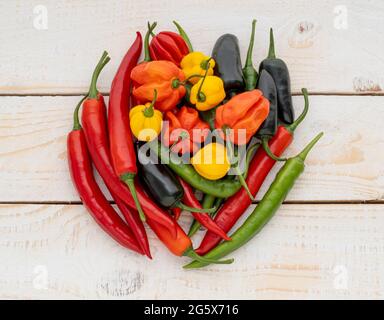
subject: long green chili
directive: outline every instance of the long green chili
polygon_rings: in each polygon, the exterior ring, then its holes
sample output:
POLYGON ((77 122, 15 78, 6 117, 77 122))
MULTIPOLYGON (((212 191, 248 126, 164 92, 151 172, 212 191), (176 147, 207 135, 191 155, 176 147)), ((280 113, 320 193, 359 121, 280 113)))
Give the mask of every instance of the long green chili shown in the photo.
MULTIPOLYGON (((219 259, 233 252, 248 242, 262 229, 273 216, 281 205, 299 177, 304 170, 305 166, 304 162, 309 152, 321 137, 324 133, 320 133, 305 147, 301 153, 294 157, 287 160, 287 161, 277 174, 275 179, 271 185, 263 198, 247 219, 240 228, 236 230, 234 234, 230 236, 232 240, 223 242, 204 256, 205 258, 214 259, 219 259)), ((183 267, 187 269, 201 268, 208 265, 208 263, 202 263, 194 261, 183 267)))

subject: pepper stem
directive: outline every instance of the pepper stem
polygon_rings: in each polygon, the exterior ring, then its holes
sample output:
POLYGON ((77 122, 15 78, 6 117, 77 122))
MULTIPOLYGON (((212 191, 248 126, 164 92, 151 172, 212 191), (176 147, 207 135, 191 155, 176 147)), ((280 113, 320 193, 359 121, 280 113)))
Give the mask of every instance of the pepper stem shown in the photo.
MULTIPOLYGON (((200 222, 195 219, 194 219, 193 223, 192 223, 188 232, 188 237, 190 237, 190 238, 199 230, 201 226, 200 222)), ((202 206, 204 208, 211 207, 213 204, 215 200, 215 197, 211 195, 207 194, 203 197, 202 206)), ((214 214, 214 213, 209 215, 212 217, 214 214)), ((219 206, 214 206, 217 207, 219 206)))
MULTIPOLYGON (((239 169, 238 165, 236 165, 235 168, 234 168, 240 182, 240 183, 246 191, 251 200, 253 201, 255 200, 251 192, 250 191, 248 186, 242 174, 239 169)), ((232 143, 229 139, 227 142, 227 148, 231 162, 234 158, 234 155, 232 147, 232 143)), ((227 133, 229 129, 226 129, 226 135, 229 137, 229 135, 227 135, 227 133)))
POLYGON ((183 38, 187 45, 189 50, 189 52, 193 52, 193 48, 190 40, 187 34, 178 22, 174 21, 173 22, 178 30, 179 33, 182 38, 183 38))
POLYGON ((251 67, 253 66, 252 57, 253 50, 254 44, 255 30, 256 22, 258 22, 254 19, 252 22, 252 30, 249 45, 248 49, 247 54, 246 60, 245 67, 251 67))
POLYGON ((238 176, 240 183, 246 191, 251 200, 254 201, 255 199, 250 191, 248 186, 243 176, 238 167, 236 167, 235 170, 238 176))
POLYGON ((154 89, 154 97, 150 105, 143 110, 143 113, 145 117, 149 118, 153 117, 154 113, 154 105, 157 99, 157 91, 158 90, 154 89))
POLYGON ((204 76, 200 84, 197 94, 197 100, 200 102, 204 102, 206 99, 206 97, 204 93, 202 92, 201 91, 206 78, 210 67, 209 63, 212 58, 212 57, 207 60, 207 67, 205 71, 204 76))
POLYGON ((201 208, 203 209, 198 208, 190 207, 186 205, 181 202, 178 202, 175 206, 183 210, 192 212, 201 213, 206 213, 211 214, 209 213, 214 213, 217 209, 216 207, 208 208, 201 208))
POLYGON ((288 159, 286 158, 282 158, 277 156, 271 151, 268 143, 269 139, 268 137, 264 137, 263 136, 262 141, 263 148, 267 155, 272 159, 276 161, 285 161, 288 159))
POLYGON ((81 128, 81 124, 79 118, 79 110, 82 104, 87 97, 88 96, 84 96, 77 105, 74 111, 73 118, 74 122, 73 127, 73 131, 80 130, 81 128))
POLYGON ((195 75, 191 75, 184 80, 185 81, 179 82, 179 85, 184 85, 191 79, 196 77, 203 78, 204 76, 197 74, 193 74, 195 75))
POLYGON ((253 152, 257 149, 258 149, 260 145, 258 142, 250 147, 249 148, 246 153, 246 164, 245 171, 243 175, 244 179, 246 179, 248 175, 249 168, 250 162, 252 158, 253 152))
POLYGON ((139 213, 140 219, 144 222, 146 221, 146 217, 142 209, 137 195, 135 186, 134 182, 134 178, 135 174, 131 173, 126 173, 121 176, 121 180, 127 185, 130 191, 134 201, 137 209, 139 213))
POLYGON ((100 74, 105 65, 110 61, 110 57, 108 57, 108 52, 104 51, 99 61, 94 70, 89 90, 88 97, 90 99, 96 99, 98 95, 97 85, 97 81, 100 74))
POLYGON ((270 40, 269 49, 268 58, 271 59, 275 59, 276 57, 275 52, 275 48, 274 37, 273 30, 274 29, 270 28, 270 40))
POLYGON ((234 262, 234 259, 221 260, 211 259, 205 258, 199 255, 190 247, 182 254, 185 256, 187 256, 194 260, 198 261, 202 263, 217 264, 230 264, 234 262))
POLYGON ((325 133, 321 132, 297 155, 296 158, 300 158, 303 161, 305 161, 306 158, 309 153, 314 146, 320 139, 323 135, 325 133))
POLYGON ((300 115, 293 123, 286 127, 287 130, 291 132, 294 132, 295 130, 305 118, 308 112, 309 106, 308 92, 306 88, 302 88, 302 93, 304 97, 305 103, 304 108, 301 114, 300 115))
POLYGON ((144 39, 144 52, 145 54, 144 61, 147 62, 151 61, 150 53, 149 48, 149 39, 150 37, 153 33, 154 28, 157 26, 157 22, 155 22, 151 25, 149 21, 147 24, 148 29, 144 39))

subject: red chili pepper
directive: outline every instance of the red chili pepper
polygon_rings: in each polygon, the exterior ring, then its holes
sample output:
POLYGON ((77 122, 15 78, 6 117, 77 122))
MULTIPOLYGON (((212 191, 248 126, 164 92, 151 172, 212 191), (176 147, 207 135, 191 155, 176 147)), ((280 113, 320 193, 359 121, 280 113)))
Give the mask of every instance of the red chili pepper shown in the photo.
POLYGON ((177 221, 179 220, 182 210, 178 207, 175 207, 171 209, 174 219, 177 221))
MULTIPOLYGON (((208 230, 212 232, 221 238, 228 241, 231 240, 228 236, 212 219, 207 213, 202 213, 192 212, 193 217, 202 225, 208 230)), ((184 191, 183 202, 187 205, 196 208, 202 209, 200 202, 196 199, 195 195, 191 186, 178 176, 177 177, 184 191)))
MULTIPOLYGON (((153 35, 149 48, 150 56, 152 60, 165 60, 170 61, 174 63, 179 66, 181 61, 183 57, 189 53, 189 50, 187 45, 183 38, 178 34, 173 32, 167 31, 163 31, 156 35, 153 35)), ((151 33, 156 25, 156 22, 152 25, 148 25, 148 29, 150 29, 151 33)))
POLYGON ((141 248, 146 255, 152 260, 152 257, 150 252, 150 248, 145 228, 143 224, 137 211, 132 211, 123 201, 112 193, 112 196, 116 203, 120 211, 124 217, 127 223, 131 228, 132 232, 137 240, 141 248))
MULTIPOLYGON (((251 203, 251 201, 246 191, 242 188, 234 195, 227 200, 217 214, 214 220, 223 231, 229 232, 251 203)), ((251 162, 246 181, 253 196, 255 197, 266 177, 276 162, 266 153, 264 149, 259 148, 251 162)), ((269 142, 270 149, 278 158, 291 143, 293 139, 293 134, 298 125, 303 121, 308 111, 309 104, 306 89, 303 89, 305 104, 302 114, 297 118, 295 122, 288 126, 279 126, 275 136, 269 142)), ((204 255, 212 249, 219 243, 221 239, 213 233, 208 231, 202 241, 199 248, 195 251, 200 255, 204 255)))
MULTIPOLYGON (((116 174, 113 167, 110 155, 109 144, 107 130, 106 108, 103 97, 96 89, 96 84, 97 78, 101 70, 109 60, 105 52, 96 68, 93 76, 89 94, 83 105, 82 119, 85 136, 90 154, 97 170, 112 193, 123 201, 132 209, 137 209, 134 200, 129 190, 120 180, 116 174)), ((136 191, 141 205, 144 209, 146 216, 151 219, 162 225, 172 233, 170 234, 175 234, 176 223, 165 211, 156 206, 138 185, 136 185, 136 191)))
POLYGON ((114 239, 123 246, 139 253, 144 254, 132 232, 120 217, 110 204, 100 189, 94 177, 92 166, 87 147, 84 132, 79 121, 78 112, 84 98, 77 106, 74 113, 74 123, 73 130, 68 134, 67 141, 67 147, 69 167, 73 182, 78 192, 83 203, 98 224, 114 239))
POLYGON ((142 45, 141 33, 137 32, 137 37, 123 59, 113 80, 110 92, 108 115, 108 125, 111 156, 114 168, 116 173, 125 184, 129 187, 139 213, 142 220, 145 221, 145 216, 137 197, 134 182, 134 178, 137 173, 136 158, 129 122, 130 95, 131 85, 130 73, 136 65, 141 53, 142 45))

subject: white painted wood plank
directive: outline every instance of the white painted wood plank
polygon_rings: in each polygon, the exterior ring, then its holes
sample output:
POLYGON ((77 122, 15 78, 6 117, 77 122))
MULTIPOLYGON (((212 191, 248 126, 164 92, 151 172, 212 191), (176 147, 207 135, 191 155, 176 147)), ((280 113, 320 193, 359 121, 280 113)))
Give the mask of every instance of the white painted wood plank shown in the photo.
POLYGON ((278 0, 264 1, 245 0, 235 6, 231 0, 202 1, 198 0, 139 1, 125 0, 112 0, 107 3, 101 0, 66 1, 40 0, 0 1, 0 23, 0 49, 2 60, 0 66, 0 93, 63 93, 86 92, 92 70, 102 51, 107 48, 113 60, 103 73, 99 83, 103 91, 108 91, 114 73, 127 48, 133 40, 136 29, 145 32, 147 20, 159 22, 159 30, 171 28, 171 20, 176 19, 186 28, 196 48, 209 54, 216 40, 222 33, 233 32, 239 37, 243 58, 248 44, 251 19, 258 18, 254 59, 257 64, 266 56, 268 42, 268 29, 274 26, 278 55, 286 60, 291 70, 293 87, 296 93, 303 85, 316 92, 382 92, 384 63, 380 53, 384 51, 384 40, 379 31, 384 29, 384 3, 380 0, 365 1, 351 0, 342 2, 335 0, 317 1, 313 0, 287 1, 278 0), (47 30, 39 30, 34 27, 34 23, 40 26, 39 11, 33 12, 37 5, 46 6, 48 19, 47 30))
MULTIPOLYGON (((189 260, 172 256, 153 235, 149 233, 154 260, 150 261, 126 250, 107 237, 80 205, 0 205, 0 298, 108 298, 131 299, 219 299, 312 298, 321 299, 384 298, 384 224, 383 205, 284 205, 262 232, 245 247, 234 253, 235 263, 228 266, 211 266, 202 270, 185 271, 180 267, 189 260)), ((184 216, 182 224, 186 227, 190 219, 184 216)))
MULTIPOLYGON (((308 158, 307 169, 290 195, 288 200, 384 200, 384 139, 382 133, 384 114, 384 97, 354 97, 310 96, 311 105, 307 120, 297 130, 294 142, 286 155, 295 155, 317 132, 324 131, 325 135, 308 158)), ((80 97, 0 97, 0 135, 1 139, 0 160, 1 177, 0 182, 0 201, 78 201, 78 197, 71 183, 66 163, 66 135, 72 126, 72 111, 80 97)), ((302 97, 295 97, 296 112, 299 113, 303 105, 302 97)), ((269 176, 261 194, 271 182, 279 166, 269 176)))

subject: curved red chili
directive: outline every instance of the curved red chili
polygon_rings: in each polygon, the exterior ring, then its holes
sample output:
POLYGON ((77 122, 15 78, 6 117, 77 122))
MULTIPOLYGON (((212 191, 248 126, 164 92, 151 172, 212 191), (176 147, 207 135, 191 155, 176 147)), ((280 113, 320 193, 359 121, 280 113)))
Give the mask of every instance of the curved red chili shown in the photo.
POLYGON ((145 221, 145 215, 138 200, 134 182, 134 178, 137 173, 136 158, 135 150, 133 144, 132 135, 129 123, 130 94, 131 86, 131 81, 130 74, 132 70, 136 65, 141 53, 142 47, 142 41, 141 34, 137 32, 136 39, 124 57, 112 82, 110 93, 108 113, 108 124, 110 147, 112 162, 116 173, 123 182, 127 185, 130 190, 136 205, 138 211, 142 220, 145 221))
MULTIPOLYGON (((228 241, 230 238, 212 219, 208 213, 198 213, 191 211, 193 217, 203 226, 208 230, 212 232, 221 238, 228 241)), ((191 186, 178 176, 177 177, 184 191, 183 202, 187 205, 195 208, 202 209, 202 207, 200 203, 195 196, 195 195, 191 186)))
POLYGON ((145 228, 143 224, 137 211, 132 210, 119 198, 111 193, 113 198, 115 201, 120 211, 124 217, 126 222, 131 228, 132 232, 141 248, 146 255, 152 260, 149 243, 145 228))
POLYGON ((110 204, 100 189, 94 177, 92 166, 87 147, 84 132, 80 124, 78 117, 78 111, 81 105, 82 100, 76 108, 74 114, 74 126, 72 131, 68 134, 67 141, 67 149, 69 168, 73 182, 80 196, 81 200, 100 227, 114 239, 123 246, 139 253, 144 254, 130 229, 124 222, 110 204))
MULTIPOLYGON (((106 108, 103 97, 96 89, 96 84, 97 78, 101 70, 109 60, 105 52, 95 70, 90 89, 88 98, 84 101, 82 115, 83 127, 89 151, 92 159, 97 170, 112 193, 123 201, 132 209, 136 209, 136 205, 132 196, 126 185, 124 185, 116 174, 111 161, 107 129, 106 108)), ((176 223, 165 211, 156 206, 140 187, 136 183, 136 191, 140 202, 145 212, 147 217, 162 225, 173 234, 175 234, 176 223)))

